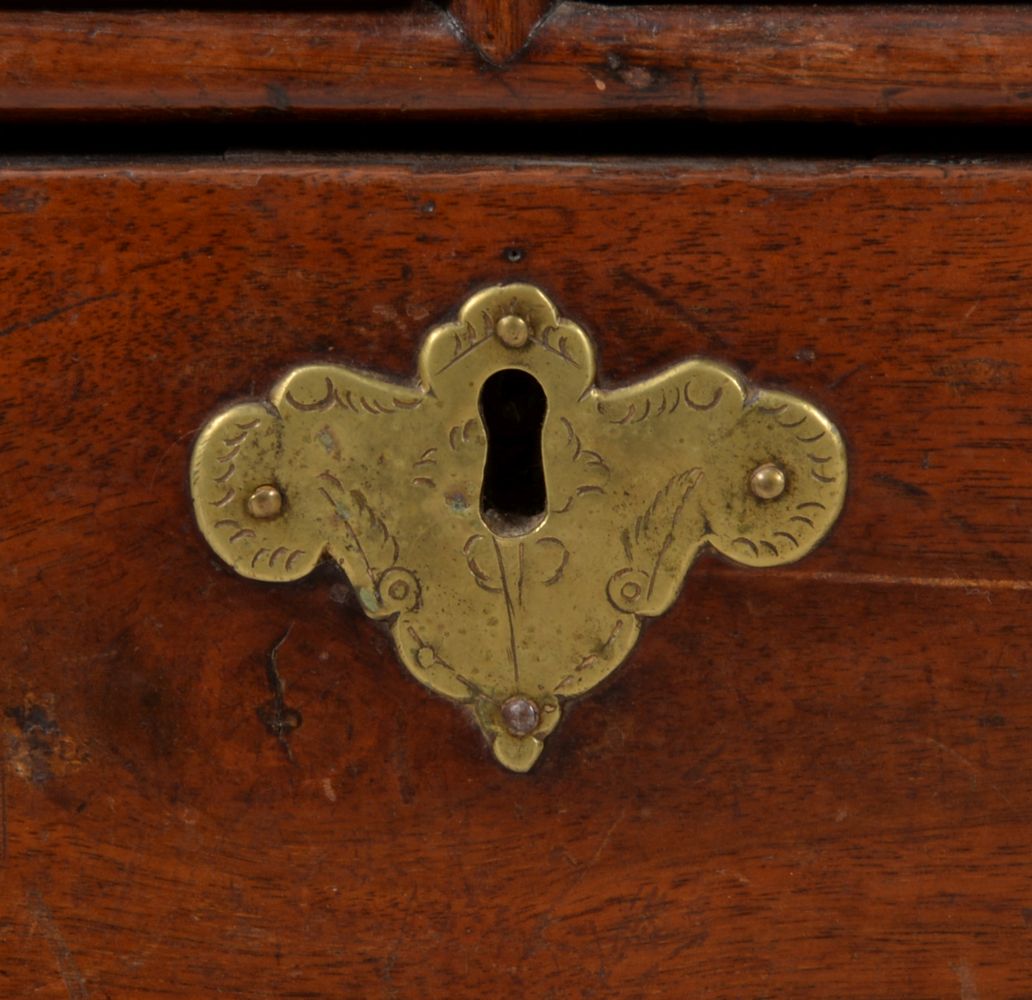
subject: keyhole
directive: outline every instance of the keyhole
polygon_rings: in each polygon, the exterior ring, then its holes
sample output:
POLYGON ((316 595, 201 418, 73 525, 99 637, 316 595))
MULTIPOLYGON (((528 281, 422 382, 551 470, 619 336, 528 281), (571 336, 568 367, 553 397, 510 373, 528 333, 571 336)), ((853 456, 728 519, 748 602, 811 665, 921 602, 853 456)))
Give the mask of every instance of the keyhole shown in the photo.
POLYGON ((523 370, 506 369, 494 373, 485 381, 480 394, 480 410, 487 434, 487 453, 481 495, 481 513, 488 526, 497 534, 515 535, 530 532, 543 518, 548 507, 542 457, 542 429, 547 406, 546 394, 537 379, 523 370))

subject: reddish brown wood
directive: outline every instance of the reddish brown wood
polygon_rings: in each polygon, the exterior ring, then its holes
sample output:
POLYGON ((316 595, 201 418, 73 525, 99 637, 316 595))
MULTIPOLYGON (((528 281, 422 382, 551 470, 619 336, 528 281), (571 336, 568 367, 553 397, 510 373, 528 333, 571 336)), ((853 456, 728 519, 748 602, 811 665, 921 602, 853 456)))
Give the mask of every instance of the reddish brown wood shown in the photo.
MULTIPOLYGON (((76 13, 0 12, 0 114, 9 120, 53 116, 142 118, 282 116, 292 118, 394 113, 411 118, 468 114, 536 118, 591 112, 594 116, 665 115, 741 120, 762 117, 880 121, 1028 121, 1032 115, 1032 91, 1027 70, 1032 56, 1032 9, 1027 5, 947 6, 812 6, 687 5, 612 7, 563 2, 539 25, 525 51, 503 68, 493 67, 465 40, 454 19, 440 7, 302 14, 223 12, 76 13)), ((489 10, 504 10, 505 4, 470 8, 465 0, 457 7, 485 52, 507 53, 545 0, 514 6, 520 15, 494 22, 500 33, 493 43, 486 39, 489 10)))
POLYGON ((1027 997, 1029 980, 1032 687, 1030 595, 1032 476, 1032 169, 1011 164, 869 166, 708 162, 504 166, 466 161, 263 163, 13 169, 0 173, 0 473, 5 490, 0 577, 4 663, 0 676, 0 995, 45 998, 234 997, 645 996, 865 998, 1027 997), (531 776, 503 773, 459 711, 418 687, 333 572, 284 588, 243 581, 216 562, 191 522, 185 471, 193 434, 216 405, 267 389, 288 364, 336 357, 408 377, 422 332, 485 282, 532 279, 597 336, 605 379, 635 378, 696 352, 725 359, 761 382, 804 392, 835 417, 851 446, 851 498, 827 545, 793 569, 754 573, 704 557, 672 611, 649 627, 630 662, 603 691, 573 708, 531 776), (276 666, 300 728, 269 732, 270 651, 289 629, 276 666))
POLYGON ((553 5, 553 0, 451 0, 448 9, 459 22, 464 32, 478 49, 482 55, 495 65, 500 65, 512 59, 527 43, 534 28, 553 5))

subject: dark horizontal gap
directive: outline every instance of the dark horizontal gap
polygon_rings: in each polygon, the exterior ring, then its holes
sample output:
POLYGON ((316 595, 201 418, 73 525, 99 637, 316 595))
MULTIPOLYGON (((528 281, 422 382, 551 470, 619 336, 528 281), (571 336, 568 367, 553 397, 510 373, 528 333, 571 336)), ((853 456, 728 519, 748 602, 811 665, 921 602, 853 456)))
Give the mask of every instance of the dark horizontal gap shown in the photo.
POLYGON ((831 0, 827 2, 805 3, 800 0, 765 0, 761 3, 726 0, 718 0, 718 2, 684 3, 679 0, 588 0, 595 6, 613 7, 632 6, 654 6, 665 7, 669 6, 744 7, 794 7, 805 8, 809 11, 825 8, 864 7, 876 7, 884 11, 895 6, 921 7, 926 10, 930 7, 971 6, 987 7, 998 6, 1014 6, 1013 0, 937 0, 933 3, 917 3, 912 0, 895 0, 878 3, 873 0, 831 0))
POLYGON ((427 121, 392 122, 362 121, 282 122, 271 118, 250 123, 175 121, 160 124, 59 122, 0 125, 0 157, 223 156, 244 153, 478 155, 513 157, 686 157, 725 156, 868 160, 887 157, 964 158, 1032 155, 1032 130, 1026 125, 864 125, 785 122, 741 123, 710 123, 693 120, 662 120, 549 122, 427 121))
POLYGON ((290 3, 285 0, 272 0, 268 2, 256 2, 252 0, 216 0, 210 3, 141 2, 137 0, 105 0, 101 2, 85 2, 81 0, 48 0, 34 3, 29 0, 16 0, 16 2, 0 2, 0 11, 16 11, 80 13, 124 13, 156 11, 174 13, 216 13, 220 11, 298 13, 306 11, 318 11, 326 13, 355 11, 384 12, 398 11, 424 5, 432 0, 301 0, 297 3, 290 3))
MULTIPOLYGON (((44 3, 30 0, 9 0, 0 4, 0 11, 44 11, 88 13, 147 11, 198 13, 226 11, 243 11, 297 13, 308 11, 334 12, 343 11, 389 12, 430 5, 448 8, 451 0, 299 0, 295 3, 284 0, 215 0, 207 4, 198 0, 192 3, 160 2, 143 2, 136 0, 48 0, 44 3)), ((809 10, 827 8, 878 7, 881 11, 896 5, 892 3, 874 3, 870 0, 841 0, 812 4, 802 3, 798 0, 766 0, 761 4, 729 0, 712 3, 684 3, 677 0, 579 0, 583 3, 603 7, 639 6, 674 7, 803 7, 809 10)), ((897 6, 946 7, 971 6, 991 7, 1015 6, 1005 0, 940 0, 932 5, 906 2, 897 6)))

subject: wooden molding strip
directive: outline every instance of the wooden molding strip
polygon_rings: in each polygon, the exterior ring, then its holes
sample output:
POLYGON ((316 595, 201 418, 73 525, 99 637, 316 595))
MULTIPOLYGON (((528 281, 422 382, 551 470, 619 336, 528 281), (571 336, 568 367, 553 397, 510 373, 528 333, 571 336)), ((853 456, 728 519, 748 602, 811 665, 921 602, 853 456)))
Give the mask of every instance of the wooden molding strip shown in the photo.
POLYGON ((295 119, 377 113, 411 118, 465 115, 540 118, 587 114, 598 117, 679 116, 725 120, 772 118, 803 120, 985 122, 1032 120, 1032 5, 803 7, 713 6, 610 7, 562 2, 537 27, 526 48, 504 67, 488 62, 445 11, 429 6, 391 12, 290 13, 190 12, 99 13, 0 11, 0 117, 7 121, 70 117, 166 120, 175 117, 222 119, 275 115, 295 119))

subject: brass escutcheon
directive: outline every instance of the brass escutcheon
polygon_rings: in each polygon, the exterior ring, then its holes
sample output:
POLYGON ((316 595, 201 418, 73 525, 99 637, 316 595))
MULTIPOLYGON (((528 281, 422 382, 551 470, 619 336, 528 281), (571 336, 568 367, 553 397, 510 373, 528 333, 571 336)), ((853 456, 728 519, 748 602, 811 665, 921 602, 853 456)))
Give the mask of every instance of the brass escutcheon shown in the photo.
POLYGON ((192 494, 198 524, 214 551, 244 577, 271 582, 296 581, 327 557, 342 567, 370 618, 388 620, 399 658, 419 681, 439 694, 470 707, 500 763, 514 771, 529 771, 559 720, 564 701, 587 693, 621 664, 636 641, 642 618, 660 615, 671 606, 696 555, 707 546, 746 566, 767 567, 796 561, 817 546, 841 512, 847 480, 845 449, 839 432, 818 409, 792 394, 749 386, 739 374, 720 363, 692 358, 652 378, 611 391, 596 387, 595 349, 586 333, 531 284, 488 287, 465 302, 456 321, 433 329, 421 347, 416 385, 399 384, 339 365, 305 365, 288 372, 264 402, 241 402, 212 419, 198 438, 192 457, 192 494))

